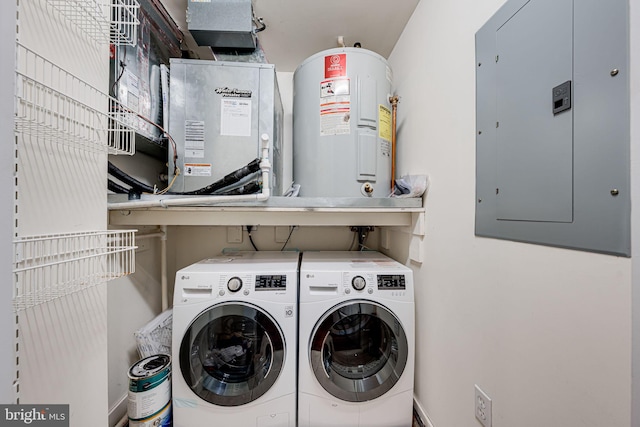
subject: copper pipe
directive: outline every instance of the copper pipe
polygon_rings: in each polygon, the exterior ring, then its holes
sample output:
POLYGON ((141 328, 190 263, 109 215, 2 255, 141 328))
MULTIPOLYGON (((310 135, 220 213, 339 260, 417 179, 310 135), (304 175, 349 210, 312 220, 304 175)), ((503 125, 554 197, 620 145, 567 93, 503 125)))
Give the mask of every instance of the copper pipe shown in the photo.
POLYGON ((399 101, 399 96, 395 95, 388 98, 392 106, 392 124, 391 122, 392 130, 391 153, 391 192, 393 193, 395 186, 395 182, 396 154, 396 137, 397 115, 397 105, 399 101))

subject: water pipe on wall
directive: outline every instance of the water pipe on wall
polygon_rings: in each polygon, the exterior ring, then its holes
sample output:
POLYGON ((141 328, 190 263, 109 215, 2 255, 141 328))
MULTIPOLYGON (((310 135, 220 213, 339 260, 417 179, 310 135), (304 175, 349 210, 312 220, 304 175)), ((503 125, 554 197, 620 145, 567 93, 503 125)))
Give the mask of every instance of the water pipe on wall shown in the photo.
POLYGON ((389 100, 392 106, 392 130, 391 153, 391 181, 390 185, 391 193, 393 193, 395 188, 395 179, 396 157, 396 138, 397 116, 397 105, 399 101, 399 97, 396 95, 389 97, 389 100))

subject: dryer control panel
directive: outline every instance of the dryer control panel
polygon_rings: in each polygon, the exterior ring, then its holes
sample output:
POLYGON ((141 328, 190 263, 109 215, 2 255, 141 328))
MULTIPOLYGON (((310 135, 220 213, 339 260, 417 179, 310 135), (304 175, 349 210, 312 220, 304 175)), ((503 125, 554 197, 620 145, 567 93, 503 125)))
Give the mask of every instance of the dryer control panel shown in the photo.
POLYGON ((366 294, 369 295, 378 294, 393 297, 405 297, 407 289, 407 279, 405 274, 377 274, 368 272, 352 273, 354 272, 343 273, 342 290, 343 294, 348 295, 366 294))

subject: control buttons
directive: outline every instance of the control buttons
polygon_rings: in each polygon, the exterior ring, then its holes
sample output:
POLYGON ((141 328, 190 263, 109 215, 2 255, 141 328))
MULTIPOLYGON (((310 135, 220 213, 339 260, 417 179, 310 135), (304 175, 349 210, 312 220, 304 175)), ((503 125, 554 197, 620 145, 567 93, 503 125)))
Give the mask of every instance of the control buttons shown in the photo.
POLYGON ((373 294, 373 289, 371 288, 369 288, 368 291, 369 294, 373 294))
POLYGON ((242 286, 242 280, 237 277, 233 277, 228 281, 227 285, 227 289, 228 288, 230 292, 236 292, 240 290, 242 286))
POLYGON ((223 290, 222 288, 219 292, 220 297, 221 296, 224 296, 225 294, 224 288, 223 290))
POLYGON ((351 290, 352 289, 346 288, 345 290, 345 294, 350 294, 351 290))
POLYGON ((366 282, 364 278, 360 276, 357 276, 352 279, 352 285, 355 290, 359 291, 363 290, 366 286, 366 282))
POLYGON ((247 296, 249 295, 249 289, 245 289, 243 292, 244 295, 247 296))

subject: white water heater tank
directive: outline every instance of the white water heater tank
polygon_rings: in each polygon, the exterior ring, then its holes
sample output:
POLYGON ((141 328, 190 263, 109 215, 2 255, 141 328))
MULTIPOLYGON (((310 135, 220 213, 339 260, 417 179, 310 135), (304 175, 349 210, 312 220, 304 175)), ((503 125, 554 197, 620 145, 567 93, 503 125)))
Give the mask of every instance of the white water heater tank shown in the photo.
POLYGON ((391 144, 392 126, 390 97, 392 93, 392 72, 386 60, 374 52, 360 48, 337 48, 317 53, 304 61, 294 73, 293 126, 293 181, 300 186, 300 197, 387 197, 391 191, 391 144))

